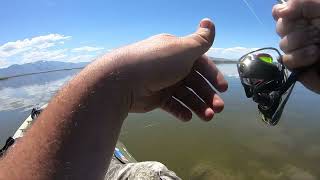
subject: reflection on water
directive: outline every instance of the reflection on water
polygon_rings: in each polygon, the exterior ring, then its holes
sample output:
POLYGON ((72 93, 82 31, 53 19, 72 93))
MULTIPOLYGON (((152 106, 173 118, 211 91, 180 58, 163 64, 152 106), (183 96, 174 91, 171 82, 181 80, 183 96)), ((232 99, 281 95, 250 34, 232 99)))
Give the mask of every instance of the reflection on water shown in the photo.
MULTIPOLYGON (((316 103, 320 102, 320 97, 306 90, 298 83, 288 103, 278 127, 268 127, 259 120, 259 116, 256 109, 256 105, 246 98, 240 83, 236 77, 237 73, 234 65, 221 65, 221 70, 228 78, 230 88, 228 93, 222 95, 225 101, 225 109, 222 114, 218 114, 212 122, 206 123, 194 117, 191 123, 181 123, 169 115, 158 110, 145 114, 131 114, 125 123, 120 138, 126 145, 135 158, 140 161, 155 160, 162 162, 184 179, 218 179, 227 180, 250 179, 307 179, 314 180, 320 178, 320 172, 318 165, 320 158, 320 143, 318 139, 320 126, 316 103)), ((29 113, 30 109, 36 105, 46 103, 64 83, 72 77, 77 71, 62 72, 29 76, 0 81, 0 141, 1 146, 7 137, 13 134, 16 129, 29 113)))
POLYGON ((79 70, 74 70, 70 71, 67 71, 51 73, 27 76, 14 78, 0 81, 0 136, 0 148, 4 144, 6 139, 10 136, 12 136, 15 131, 26 118, 30 113, 31 109, 36 106, 40 106, 44 104, 50 100, 50 99, 62 85, 72 77, 79 70))
POLYGON ((222 64, 218 65, 218 66, 220 70, 226 78, 227 77, 239 78, 238 72, 236 66, 238 65, 234 64, 222 64))
POLYGON ((13 110, 24 108, 24 110, 28 110, 38 104, 44 103, 48 101, 57 90, 77 72, 80 70, 72 70, 70 71, 65 71, 43 74, 35 75, 31 75, 4 80, 0 81, 0 91, 1 95, 0 100, 2 102, 0 105, 0 111, 4 111, 13 110))

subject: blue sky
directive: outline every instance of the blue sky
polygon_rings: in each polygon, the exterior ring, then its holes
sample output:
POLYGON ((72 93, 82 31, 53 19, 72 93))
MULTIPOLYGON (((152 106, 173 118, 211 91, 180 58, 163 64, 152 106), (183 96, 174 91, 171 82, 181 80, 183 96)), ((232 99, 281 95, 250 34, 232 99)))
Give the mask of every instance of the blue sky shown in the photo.
POLYGON ((135 42, 160 33, 168 33, 181 36, 194 32, 201 18, 210 17, 216 25, 216 38, 213 48, 208 52, 209 56, 232 58, 236 58, 245 52, 254 48, 269 46, 278 47, 279 39, 275 32, 275 24, 271 15, 271 10, 276 1, 270 0, 231 0, 227 1, 209 0, 122 0, 97 0, 93 1, 47 0, 2 0, 0 8, 0 67, 5 67, 15 63, 19 64, 41 60, 56 60, 77 62, 90 60, 99 55, 118 47, 135 42))

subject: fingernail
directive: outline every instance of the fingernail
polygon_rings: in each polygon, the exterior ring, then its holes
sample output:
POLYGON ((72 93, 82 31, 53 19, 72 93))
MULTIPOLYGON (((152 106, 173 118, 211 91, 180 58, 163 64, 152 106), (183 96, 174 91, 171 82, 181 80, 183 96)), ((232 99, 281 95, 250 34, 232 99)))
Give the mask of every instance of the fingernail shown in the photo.
POLYGON ((212 120, 214 116, 214 112, 211 108, 207 108, 205 111, 205 116, 207 121, 208 121, 212 120))
POLYGON ((203 28, 205 28, 210 29, 212 25, 212 21, 208 18, 204 18, 206 19, 202 19, 200 23, 200 27, 203 28))

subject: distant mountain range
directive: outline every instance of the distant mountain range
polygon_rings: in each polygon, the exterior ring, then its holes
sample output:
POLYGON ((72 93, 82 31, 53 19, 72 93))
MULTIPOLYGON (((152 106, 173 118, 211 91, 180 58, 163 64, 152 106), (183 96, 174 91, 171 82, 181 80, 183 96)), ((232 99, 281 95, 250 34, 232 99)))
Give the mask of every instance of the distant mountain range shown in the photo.
MULTIPOLYGON (((0 80, 2 79, 6 79, 9 77, 13 77, 31 74, 41 73, 55 71, 61 70, 76 69, 80 69, 86 66, 90 62, 72 63, 68 62, 52 61, 36 61, 38 62, 28 63, 20 65, 15 64, 10 66, 6 68, 0 69, 0 80)), ((235 60, 231 60, 222 58, 215 58, 209 57, 217 64, 235 64, 236 62, 235 60)))
POLYGON ((36 61, 38 62, 28 63, 20 65, 15 64, 10 66, 6 68, 0 69, 0 79, 5 79, 8 77, 12 77, 30 74, 40 73, 54 71, 61 70, 74 69, 78 69, 82 68, 88 64, 88 62, 74 63, 67 62, 51 61, 36 61))
POLYGON ((222 58, 208 57, 216 64, 235 64, 239 61, 236 60, 233 60, 222 58))

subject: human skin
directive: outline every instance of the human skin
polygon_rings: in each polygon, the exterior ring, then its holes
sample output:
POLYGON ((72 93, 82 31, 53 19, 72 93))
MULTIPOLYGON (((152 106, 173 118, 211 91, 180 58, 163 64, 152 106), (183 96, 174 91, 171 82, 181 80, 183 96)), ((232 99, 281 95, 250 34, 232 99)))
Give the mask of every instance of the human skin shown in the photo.
POLYGON ((228 85, 214 63, 204 55, 211 46, 215 35, 215 28, 211 20, 205 19, 200 22, 200 26, 196 32, 186 37, 178 37, 162 34, 116 50, 98 59, 86 67, 58 92, 22 139, 18 141, 7 153, 0 162, 0 179, 35 179, 103 179, 114 150, 123 123, 129 112, 147 112, 157 108, 161 108, 183 121, 189 121, 192 117, 191 110, 205 121, 211 120, 215 114, 223 111, 224 103, 215 90, 211 88, 210 84, 218 91, 223 92, 227 90, 228 85), (209 84, 203 77, 208 80, 209 84))
POLYGON ((277 23, 276 29, 281 38, 280 44, 280 48, 286 53, 283 57, 284 64, 291 70, 297 69, 298 70, 302 68, 307 70, 300 75, 299 80, 303 85, 314 92, 320 94, 320 0, 291 0, 286 4, 279 4, 273 7, 273 15, 277 23))

